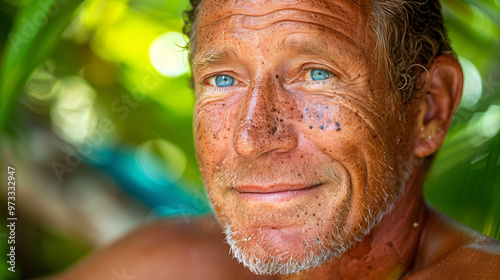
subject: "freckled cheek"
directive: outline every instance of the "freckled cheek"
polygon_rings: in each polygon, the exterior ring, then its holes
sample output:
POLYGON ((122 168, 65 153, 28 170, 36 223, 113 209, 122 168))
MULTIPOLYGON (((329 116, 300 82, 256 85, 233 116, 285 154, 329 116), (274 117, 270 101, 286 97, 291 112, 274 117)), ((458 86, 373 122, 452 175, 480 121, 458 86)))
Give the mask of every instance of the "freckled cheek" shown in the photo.
POLYGON ((337 105, 315 104, 308 102, 304 104, 300 107, 301 114, 300 118, 302 124, 300 130, 307 135, 316 137, 320 137, 328 135, 332 136, 328 133, 333 132, 341 132, 345 123, 345 117, 342 113, 341 108, 337 105))
POLYGON ((381 147, 377 138, 376 133, 368 124, 357 112, 335 104, 319 104, 311 102, 306 102, 301 108, 301 120, 300 129, 301 133, 325 153, 330 155, 339 161, 352 161, 357 164, 360 155, 358 150, 375 150, 380 151, 381 147))
POLYGON ((195 141, 195 145, 200 166, 207 172, 222 161, 227 155, 228 151, 228 147, 232 147, 232 131, 231 127, 234 126, 234 117, 231 117, 231 112, 222 104, 213 104, 195 108, 194 116, 195 132, 194 130, 195 141))

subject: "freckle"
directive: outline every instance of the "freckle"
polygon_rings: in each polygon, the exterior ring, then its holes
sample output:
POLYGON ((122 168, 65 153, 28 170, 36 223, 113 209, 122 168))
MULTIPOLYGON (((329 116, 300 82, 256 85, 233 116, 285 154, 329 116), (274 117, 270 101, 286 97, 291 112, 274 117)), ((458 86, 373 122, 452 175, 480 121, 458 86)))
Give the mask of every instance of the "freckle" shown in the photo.
POLYGON ((276 108, 273 107, 272 110, 274 112, 276 112, 276 108))
POLYGON ((296 216, 299 217, 299 215, 296 216))
POLYGON ((313 126, 309 126, 310 129, 313 129, 313 126))
POLYGON ((304 117, 304 115, 301 115, 301 119, 305 118, 304 117))
POLYGON ((322 125, 320 125, 320 129, 323 130, 324 128, 324 126, 322 125))
POLYGON ((340 127, 340 125, 337 121, 336 126, 339 127, 340 127))
POLYGON ((312 215, 313 217, 317 215, 315 214, 314 212, 312 215))
POLYGON ((280 122, 283 122, 283 119, 280 119, 280 122))
POLYGON ((341 131, 341 128, 337 128, 337 131, 341 131))

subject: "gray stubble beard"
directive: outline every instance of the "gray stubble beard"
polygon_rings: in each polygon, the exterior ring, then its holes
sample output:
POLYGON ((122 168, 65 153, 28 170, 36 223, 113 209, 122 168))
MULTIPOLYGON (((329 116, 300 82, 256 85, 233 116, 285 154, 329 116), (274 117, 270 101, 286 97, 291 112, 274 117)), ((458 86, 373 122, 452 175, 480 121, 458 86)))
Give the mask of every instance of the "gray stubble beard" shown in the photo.
POLYGON ((359 229, 357 236, 349 232, 349 229, 342 226, 339 227, 337 221, 331 221, 332 228, 325 238, 317 237, 310 240, 305 240, 307 254, 300 259, 296 258, 288 252, 280 252, 274 255, 270 255, 257 246, 242 245, 243 241, 238 239, 238 231, 235 231, 224 217, 224 213, 219 213, 221 217, 216 217, 220 222, 224 232, 226 241, 229 245, 233 257, 255 274, 260 275, 274 275, 278 274, 285 275, 297 274, 305 270, 318 267, 334 259, 339 259, 349 250, 363 239, 378 224, 385 214, 391 210, 400 194, 403 192, 409 178, 411 168, 409 164, 405 164, 400 170, 401 174, 398 176, 397 172, 393 172, 386 181, 387 184, 398 185, 399 192, 390 197, 386 196, 384 200, 392 200, 390 204, 386 202, 386 208, 376 214, 364 204, 362 208, 369 215, 365 215, 366 227, 358 223, 359 229), (344 236, 340 233, 345 232, 344 236))

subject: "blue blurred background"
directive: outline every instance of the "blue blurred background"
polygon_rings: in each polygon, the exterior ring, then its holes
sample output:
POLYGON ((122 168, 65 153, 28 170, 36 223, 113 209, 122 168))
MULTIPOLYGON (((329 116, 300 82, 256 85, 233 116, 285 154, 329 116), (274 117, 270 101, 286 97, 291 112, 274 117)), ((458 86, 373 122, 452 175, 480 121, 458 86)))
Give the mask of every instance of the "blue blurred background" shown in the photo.
MULTIPOLYGON (((1 206, 0 252, 7 252, 6 202, 7 166, 16 168, 16 213, 18 220, 16 230, 17 273, 8 272, 6 261, 0 262, 0 279, 22 279, 46 275, 61 271, 93 251, 112 242, 140 225, 156 219, 179 216, 189 221, 190 216, 210 212, 196 161, 192 133, 192 110, 194 102, 185 47, 187 40, 182 33, 182 12, 190 7, 187 0, 0 0, 0 70, 1 193, 1 206)), ((461 222, 490 236, 500 238, 500 0, 445 0, 443 9, 452 42, 464 70, 465 78, 464 96, 445 144, 439 153, 426 182, 425 193, 429 203, 461 222)))

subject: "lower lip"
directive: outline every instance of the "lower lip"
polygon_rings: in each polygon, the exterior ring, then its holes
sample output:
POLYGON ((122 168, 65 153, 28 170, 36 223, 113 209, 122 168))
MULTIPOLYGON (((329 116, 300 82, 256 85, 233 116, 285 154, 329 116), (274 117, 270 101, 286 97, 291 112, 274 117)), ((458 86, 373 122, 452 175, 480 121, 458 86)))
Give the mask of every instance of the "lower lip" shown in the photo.
POLYGON ((295 190, 275 192, 266 193, 262 193, 238 192, 241 198, 246 201, 263 202, 285 202, 305 196, 317 190, 322 184, 305 189, 295 190))

